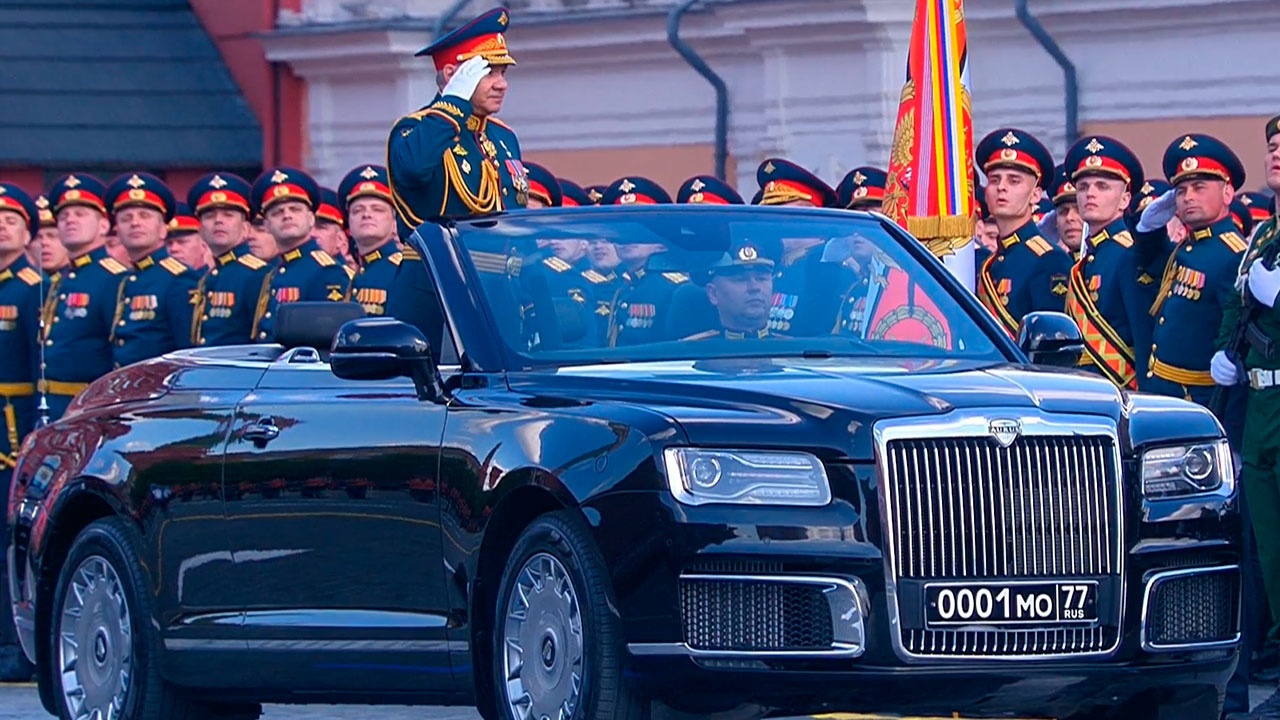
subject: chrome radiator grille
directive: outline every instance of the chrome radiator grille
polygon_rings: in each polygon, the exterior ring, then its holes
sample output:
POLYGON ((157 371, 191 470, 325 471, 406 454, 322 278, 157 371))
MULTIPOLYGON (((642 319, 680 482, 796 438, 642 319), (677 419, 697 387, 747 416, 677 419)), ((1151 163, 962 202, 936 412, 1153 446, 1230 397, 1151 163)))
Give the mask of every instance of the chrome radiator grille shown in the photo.
POLYGON ((969 579, 1100 576, 1118 573, 1117 485, 1114 442, 1108 437, 1023 436, 1004 448, 988 436, 958 438, 893 440, 886 443, 883 466, 894 530, 895 560, 894 575, 901 579, 969 579))

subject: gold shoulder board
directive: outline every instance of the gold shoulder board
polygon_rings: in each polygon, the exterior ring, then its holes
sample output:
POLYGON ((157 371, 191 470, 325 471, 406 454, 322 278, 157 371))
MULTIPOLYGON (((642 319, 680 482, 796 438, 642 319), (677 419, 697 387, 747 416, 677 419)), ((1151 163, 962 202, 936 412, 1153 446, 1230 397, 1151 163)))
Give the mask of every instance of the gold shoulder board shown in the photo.
POLYGON ((313 250, 310 254, 317 263, 323 267, 335 266, 336 262, 325 250, 313 250))
POLYGON ((25 282, 30 286, 34 286, 40 284, 40 274, 28 266, 17 273, 17 277, 25 282))
POLYGON ((102 267, 112 274, 117 275, 127 272, 127 268, 118 261, 113 258, 108 256, 103 258, 99 261, 100 266, 102 267))

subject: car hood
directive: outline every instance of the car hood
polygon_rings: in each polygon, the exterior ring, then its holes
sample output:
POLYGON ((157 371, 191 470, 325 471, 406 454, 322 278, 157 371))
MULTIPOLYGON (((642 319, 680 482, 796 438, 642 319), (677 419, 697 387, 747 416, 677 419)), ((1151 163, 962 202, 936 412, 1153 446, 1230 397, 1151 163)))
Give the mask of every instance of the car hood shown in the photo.
POLYGON ((1108 417, 1119 423, 1123 400, 1118 390, 1106 380, 1086 373, 989 362, 958 360, 764 358, 620 364, 572 367, 511 377, 513 389, 586 402, 628 402, 651 408, 678 421, 692 442, 721 445, 765 443, 825 448, 863 458, 872 458, 871 428, 878 420, 906 416, 939 415, 958 410, 987 410, 1006 416, 1023 412, 1087 414, 1108 417))

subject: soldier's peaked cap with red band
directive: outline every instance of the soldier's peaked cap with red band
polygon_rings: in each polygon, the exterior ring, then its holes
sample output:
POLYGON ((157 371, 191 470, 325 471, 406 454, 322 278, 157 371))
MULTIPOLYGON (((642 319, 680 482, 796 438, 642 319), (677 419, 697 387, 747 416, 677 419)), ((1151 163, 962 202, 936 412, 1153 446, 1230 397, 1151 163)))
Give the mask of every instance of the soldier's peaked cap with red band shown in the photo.
POLYGON ((1064 164, 1069 176, 1073 181, 1080 178, 1090 176, 1104 176, 1122 180, 1132 189, 1140 188, 1145 180, 1144 172, 1140 161, 1136 154, 1120 141, 1106 136, 1097 135, 1084 137, 1072 145, 1068 151, 1064 164))
POLYGON ((344 212, 349 212, 349 205, 360 197, 373 197, 392 202, 391 191, 386 168, 379 165, 363 165, 352 169, 346 174, 339 185, 338 192, 340 203, 344 212))
POLYGON ((1040 187, 1046 190, 1053 179, 1055 165, 1052 154, 1042 143, 1029 133, 1015 128, 1001 128, 987 135, 978 145, 975 151, 976 163, 988 177, 991 171, 1000 168, 1013 168, 1036 176, 1040 187))
POLYGON ((760 205, 782 205, 790 202, 806 200, 818 207, 836 207, 837 199, 836 191, 811 172, 790 161, 778 158, 766 159, 757 169, 757 181, 762 191, 760 205))
POLYGON ((248 181, 234 173, 224 172, 214 172, 199 178, 192 186, 187 195, 187 204, 197 216, 210 209, 223 208, 239 210, 247 216, 251 213, 251 200, 252 188, 248 181))
POLYGON ((431 56, 438 71, 449 65, 458 65, 473 57, 482 56, 492 65, 513 65, 517 62, 508 52, 505 35, 509 22, 508 12, 503 8, 496 8, 483 14, 466 24, 449 32, 415 54, 415 56, 431 56))
POLYGON ((662 187, 652 180, 637 176, 631 176, 618 179, 607 188, 601 200, 600 205, 625 205, 638 204, 642 205, 671 204, 672 200, 670 196, 662 187))
POLYGON ((566 207, 589 206, 594 205, 595 202, 584 188, 576 183, 559 177, 559 182, 563 195, 562 205, 566 207))
POLYGON ((40 210, 34 199, 18 186, 10 183, 0 183, 0 211, 7 211, 16 213, 21 216, 26 223, 33 238, 38 233, 41 223, 40 210))
POLYGON ((865 166, 849 171, 836 188, 839 206, 848 209, 856 207, 873 206, 878 209, 884 198, 887 182, 887 172, 880 168, 865 166))
POLYGON ((142 172, 121 174, 108 185, 106 198, 109 212, 113 216, 127 207, 146 207, 161 212, 166 222, 173 218, 176 207, 176 200, 172 191, 164 182, 154 175, 142 172))
POLYGON ((685 181, 677 191, 676 203, 684 204, 741 205, 746 203, 738 192, 726 183, 712 176, 698 175, 685 181))
POLYGON ((46 193, 55 217, 63 208, 76 205, 94 208, 105 215, 107 211, 106 202, 106 187, 100 179, 87 173, 71 173, 60 177, 53 182, 46 193))
POLYGON ((1169 182, 1176 185, 1185 180, 1197 178, 1212 178, 1228 182, 1238 190, 1246 181, 1246 170, 1238 157, 1226 144, 1215 138, 1202 134, 1187 134, 1174 140, 1164 154, 1162 168, 1169 182))
POLYGON ((549 207, 559 207, 563 205, 563 191, 559 182, 552 172, 543 166, 525 160, 523 164, 526 170, 530 186, 529 193, 531 197, 535 197, 549 207))
POLYGON ((305 172, 291 167, 276 167, 265 170, 254 182, 252 188, 253 215, 264 215, 271 206, 284 201, 292 200, 302 202, 312 209, 317 209, 320 204, 320 190, 315 180, 305 172))

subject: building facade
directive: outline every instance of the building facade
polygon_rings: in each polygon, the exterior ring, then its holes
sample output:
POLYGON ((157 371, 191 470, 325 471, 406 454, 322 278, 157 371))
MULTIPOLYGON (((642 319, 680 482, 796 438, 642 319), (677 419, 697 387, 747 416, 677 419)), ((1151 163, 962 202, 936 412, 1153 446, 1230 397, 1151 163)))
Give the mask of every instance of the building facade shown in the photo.
MULTIPOLYGON (((691 174, 713 171, 716 116, 713 88, 668 43, 669 0, 522 0, 506 3, 513 13, 508 42, 517 61, 503 118, 518 131, 527 157, 583 184, 603 183, 625 174, 644 174, 672 187, 691 174)), ((683 18, 679 34, 725 82, 728 93, 728 175, 748 196, 754 188, 753 168, 772 154, 793 158, 834 183, 852 166, 886 165, 915 6, 911 0, 723 0, 695 5, 683 18)), ((1280 2, 1262 0, 1030 0, 1030 9, 1074 63, 1078 75, 1080 131, 1112 134, 1133 147, 1154 172, 1164 148, 1178 133, 1197 131, 1219 135, 1236 147, 1253 173, 1249 188, 1262 184, 1261 125, 1280 109, 1267 59, 1280 32, 1280 2)), ((307 84, 305 164, 330 184, 352 166, 384 158, 387 130, 397 117, 429 103, 435 91, 433 66, 412 54, 428 42, 443 15, 454 26, 496 3, 474 0, 449 19, 453 0, 301 0, 296 10, 284 11, 266 45, 268 59, 285 64, 307 84)), ((975 130, 979 135, 1004 124, 1020 127, 1039 135, 1060 156, 1067 145, 1063 70, 1015 16, 1012 0, 967 0, 966 6, 975 130)))

